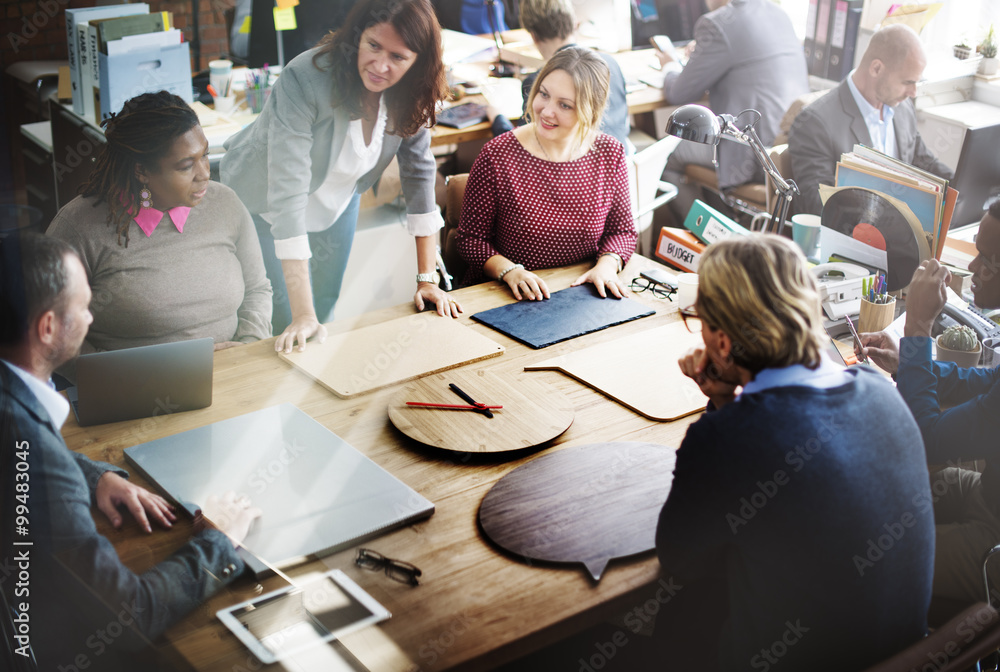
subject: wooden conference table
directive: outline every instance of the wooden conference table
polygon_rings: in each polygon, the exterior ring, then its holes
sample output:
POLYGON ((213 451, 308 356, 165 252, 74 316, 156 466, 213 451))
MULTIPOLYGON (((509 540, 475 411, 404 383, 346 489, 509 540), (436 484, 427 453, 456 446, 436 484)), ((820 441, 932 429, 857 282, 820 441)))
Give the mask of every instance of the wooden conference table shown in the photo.
MULTIPOLYGON (((413 563, 422 569, 421 586, 411 587, 353 565, 354 548, 286 570, 292 578, 339 567, 394 614, 391 619, 344 642, 353 651, 369 647, 361 659, 373 670, 490 669, 597 623, 615 613, 644 605, 661 569, 653 552, 611 562, 599 583, 593 583, 581 565, 530 565, 490 544, 476 525, 480 502, 497 479, 539 454, 539 450, 488 458, 426 448, 394 429, 387 416, 387 403, 399 385, 346 400, 336 396, 274 354, 272 339, 215 353, 214 402, 208 409, 81 429, 71 415, 63 431, 69 448, 128 469, 123 448, 285 402, 294 404, 433 502, 437 510, 430 518, 362 544, 390 557, 413 563)), ((678 446, 695 415, 672 423, 653 422, 564 375, 552 371, 522 372, 525 365, 679 320, 675 304, 645 292, 632 297, 657 310, 657 314, 536 351, 469 319, 470 314, 513 301, 507 286, 492 282, 452 292, 466 310, 461 322, 506 347, 504 355, 467 366, 531 377, 567 396, 577 413, 570 429, 542 449, 552 451, 567 446, 610 441, 639 441, 678 446)), ((263 667, 214 616, 217 610, 287 584, 281 577, 270 577, 259 586, 252 579, 239 580, 169 630, 159 644, 180 670, 257 670, 263 667)), ((189 539, 192 524, 185 518, 170 531, 155 529, 151 536, 141 532, 128 515, 122 531, 114 532, 99 512, 94 516, 129 568, 140 573, 163 559, 189 539)), ((333 334, 413 313, 408 303, 328 325, 333 334)), ((589 264, 540 272, 553 291, 567 287, 589 264)), ((626 283, 655 262, 635 255, 620 276, 626 283)), ((332 669, 320 664, 307 669, 332 669)))

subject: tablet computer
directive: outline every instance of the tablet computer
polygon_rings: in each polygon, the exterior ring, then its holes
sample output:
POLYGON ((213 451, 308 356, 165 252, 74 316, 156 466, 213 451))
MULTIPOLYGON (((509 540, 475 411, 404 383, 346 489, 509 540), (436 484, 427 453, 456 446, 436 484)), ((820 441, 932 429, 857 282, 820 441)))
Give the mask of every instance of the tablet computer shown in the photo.
POLYGON ((290 585, 218 611, 216 615, 257 658, 267 665, 317 645, 330 642, 352 632, 389 618, 392 614, 340 570, 331 570, 316 580, 299 587, 290 585))

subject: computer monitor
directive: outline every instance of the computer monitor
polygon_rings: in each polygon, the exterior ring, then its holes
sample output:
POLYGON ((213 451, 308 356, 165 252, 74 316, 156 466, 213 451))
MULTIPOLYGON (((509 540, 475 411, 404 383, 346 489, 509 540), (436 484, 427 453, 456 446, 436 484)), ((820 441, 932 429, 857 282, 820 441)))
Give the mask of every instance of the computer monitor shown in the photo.
POLYGON ((275 30, 273 13, 274 7, 274 0, 252 0, 252 15, 247 63, 248 66, 258 68, 268 63, 272 67, 282 62, 286 64, 299 54, 315 46, 327 33, 340 27, 354 2, 348 0, 301 0, 294 8, 298 27, 294 30, 280 32, 282 44, 281 56, 279 60, 278 34, 275 30))
POLYGON ((955 177, 951 184, 959 193, 951 225, 952 229, 977 223, 981 220, 991 202, 1000 197, 1000 124, 967 129, 959 159, 955 177))
POLYGON ((649 38, 655 35, 667 35, 677 47, 694 38, 694 25, 698 18, 708 10, 704 0, 631 0, 632 8, 631 30, 632 48, 637 49, 650 47, 649 38))

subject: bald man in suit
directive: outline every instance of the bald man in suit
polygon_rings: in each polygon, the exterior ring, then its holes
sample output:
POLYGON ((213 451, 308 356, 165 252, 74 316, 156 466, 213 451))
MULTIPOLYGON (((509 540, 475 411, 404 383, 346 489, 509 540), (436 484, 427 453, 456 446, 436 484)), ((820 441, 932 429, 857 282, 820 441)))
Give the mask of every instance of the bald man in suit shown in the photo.
POLYGON ((912 97, 916 96, 916 86, 926 65, 926 56, 916 33, 905 25, 895 24, 882 29, 873 36, 859 65, 841 84, 805 108, 795 119, 789 135, 789 149, 793 177, 801 192, 792 205, 795 212, 820 214, 822 209, 818 185, 835 185, 835 169, 842 153, 852 151, 855 144, 864 144, 941 177, 951 179, 954 171, 938 160, 919 135, 912 97))

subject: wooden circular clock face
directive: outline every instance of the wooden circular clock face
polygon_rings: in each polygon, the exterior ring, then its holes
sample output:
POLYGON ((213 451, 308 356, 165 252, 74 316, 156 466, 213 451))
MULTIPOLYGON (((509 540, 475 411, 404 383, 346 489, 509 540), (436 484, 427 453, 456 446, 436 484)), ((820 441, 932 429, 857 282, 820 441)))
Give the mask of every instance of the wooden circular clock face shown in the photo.
POLYGON ((424 377, 405 386, 388 404, 389 419, 397 429, 416 441, 447 450, 476 453, 494 453, 523 450, 542 444, 560 435, 570 427, 575 415, 571 403, 560 393, 541 383, 530 374, 499 374, 471 369, 452 370, 424 377), (492 418, 479 411, 406 406, 407 401, 459 405, 468 405, 466 401, 450 388, 455 385, 476 402, 504 408, 491 410, 492 418))

